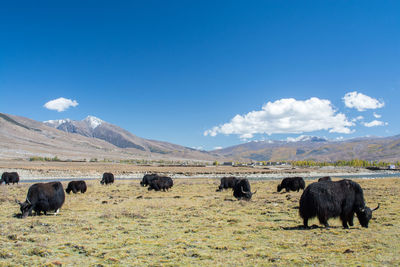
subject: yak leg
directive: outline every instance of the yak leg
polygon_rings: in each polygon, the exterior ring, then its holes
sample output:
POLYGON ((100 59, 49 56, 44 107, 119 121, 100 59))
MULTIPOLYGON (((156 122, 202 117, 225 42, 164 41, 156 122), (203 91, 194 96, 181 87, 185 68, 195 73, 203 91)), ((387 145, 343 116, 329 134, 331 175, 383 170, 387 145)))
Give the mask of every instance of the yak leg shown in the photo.
POLYGON ((349 227, 347 224, 347 217, 345 215, 341 215, 340 218, 341 219, 343 228, 348 229, 349 227))
POLYGON ((327 221, 327 218, 325 216, 321 215, 322 216, 318 216, 318 217, 320 224, 322 224, 326 227, 327 227, 328 229, 329 225, 327 221))
POLYGON ((348 222, 350 226, 353 226, 354 225, 353 221, 354 217, 354 213, 351 213, 348 217, 348 222))
POLYGON ((308 225, 308 218, 304 218, 303 221, 304 226, 305 228, 309 228, 308 225))

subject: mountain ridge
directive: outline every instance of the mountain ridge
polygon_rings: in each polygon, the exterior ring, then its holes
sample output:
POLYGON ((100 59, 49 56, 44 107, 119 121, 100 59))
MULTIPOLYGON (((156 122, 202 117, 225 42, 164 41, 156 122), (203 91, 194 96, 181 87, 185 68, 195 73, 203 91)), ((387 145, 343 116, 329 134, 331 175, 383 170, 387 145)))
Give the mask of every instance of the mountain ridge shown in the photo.
POLYGON ((345 160, 360 159, 372 161, 390 161, 392 162, 400 160, 400 135, 385 137, 361 137, 345 140, 321 140, 312 138, 308 140, 295 142, 287 141, 276 141, 250 142, 217 150, 209 151, 224 157, 240 161, 285 161, 308 160, 332 162, 332 161, 345 160))
POLYGON ((394 162, 400 160, 400 135, 385 137, 359 137, 347 140, 334 140, 313 136, 301 136, 283 141, 254 141, 216 150, 206 152, 166 142, 141 138, 118 126, 111 124, 93 116, 89 116, 80 121, 74 121, 69 119, 46 121, 47 124, 32 120, 28 118, 0 113, 0 158, 29 158, 30 156, 57 157, 67 159, 97 158, 112 159, 154 159, 214 161, 285 161, 300 160, 331 161, 358 159, 373 161, 387 161, 394 162))
MULTIPOLYGON (((204 151, 200 151, 166 142, 149 140, 138 137, 119 127, 103 121, 99 123, 95 120, 79 121, 76 123, 69 123, 73 120, 65 120, 59 124, 55 119, 52 126, 28 118, 2 113, 0 113, 0 158, 28 158, 31 156, 54 157, 69 159, 96 158, 121 159, 133 159, 137 158, 158 159, 185 160, 214 160, 216 156, 204 151), (61 129, 53 128, 57 125, 61 129)), ((51 123, 47 120, 47 124, 51 123)))

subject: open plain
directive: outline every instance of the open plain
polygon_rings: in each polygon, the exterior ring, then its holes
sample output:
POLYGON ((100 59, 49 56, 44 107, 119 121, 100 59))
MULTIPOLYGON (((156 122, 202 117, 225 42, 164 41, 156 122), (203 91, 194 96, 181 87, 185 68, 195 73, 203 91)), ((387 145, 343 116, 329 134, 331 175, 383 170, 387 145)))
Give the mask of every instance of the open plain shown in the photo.
MULTIPOLYGON (((356 217, 354 226, 347 230, 342 228, 339 219, 330 219, 331 227, 327 229, 320 226, 316 218, 310 221, 311 229, 306 230, 301 227, 302 221, 298 214, 298 203, 302 192, 276 193, 277 181, 251 181, 252 191, 258 190, 251 201, 239 201, 234 198, 231 191, 216 192, 220 180, 210 179, 175 179, 173 188, 168 192, 154 192, 140 186, 138 180, 117 180, 113 185, 101 186, 98 179, 87 181, 88 189, 85 194, 66 195, 65 203, 58 215, 34 216, 23 219, 18 218, 19 208, 14 199, 24 200, 30 183, 8 186, 0 185, 0 266, 26 265, 71 266, 81 265, 88 266, 198 265, 221 266, 305 265, 396 266, 400 265, 400 198, 400 180, 396 178, 374 179, 355 179, 363 188, 367 205, 374 209, 379 202, 381 207, 373 215, 369 228, 361 228, 356 217)), ((62 181, 65 189, 68 182, 62 181)), ((307 185, 314 181, 306 180, 307 185)))

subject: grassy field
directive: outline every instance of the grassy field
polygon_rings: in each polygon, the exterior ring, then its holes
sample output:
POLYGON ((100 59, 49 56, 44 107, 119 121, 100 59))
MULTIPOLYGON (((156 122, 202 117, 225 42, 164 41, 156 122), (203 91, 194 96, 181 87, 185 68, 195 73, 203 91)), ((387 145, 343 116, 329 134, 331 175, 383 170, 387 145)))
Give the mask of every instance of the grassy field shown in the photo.
POLYGON ((376 211, 368 229, 361 227, 356 218, 354 227, 344 231, 338 219, 330 219, 331 229, 320 228, 316 219, 309 222, 319 226, 306 231, 298 227, 303 223, 298 214, 298 203, 301 193, 275 193, 278 181, 251 181, 253 191, 259 190, 250 202, 238 201, 233 198, 231 191, 215 192, 219 181, 214 179, 178 179, 170 192, 150 192, 139 186, 139 181, 117 181, 112 185, 102 187, 98 181, 88 181, 88 190, 85 194, 67 195, 65 203, 58 215, 36 216, 20 219, 16 216, 20 210, 14 199, 24 200, 30 183, 11 186, 0 185, 0 266, 15 265, 80 266, 186 265, 218 266, 293 265, 349 265, 353 266, 384 265, 389 266, 400 265, 400 179, 357 180, 363 188, 367 205, 373 208, 380 202, 382 207, 376 211))

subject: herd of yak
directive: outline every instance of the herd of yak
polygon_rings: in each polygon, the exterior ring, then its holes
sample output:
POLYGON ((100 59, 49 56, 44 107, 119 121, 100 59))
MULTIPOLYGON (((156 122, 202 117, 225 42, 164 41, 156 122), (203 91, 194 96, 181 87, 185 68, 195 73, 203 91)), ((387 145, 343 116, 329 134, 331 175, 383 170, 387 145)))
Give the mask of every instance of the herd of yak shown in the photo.
MULTIPOLYGON (((379 206, 372 210, 365 205, 363 191, 359 184, 349 179, 345 179, 338 181, 332 181, 330 176, 320 178, 317 182, 312 183, 306 187, 303 177, 294 177, 284 178, 278 186, 277 191, 286 190, 286 192, 304 190, 300 200, 299 213, 303 221, 304 227, 308 229, 308 220, 312 218, 317 217, 322 225, 329 227, 328 220, 339 216, 344 228, 348 228, 352 225, 355 213, 362 227, 368 227, 369 222, 372 217, 372 212, 380 207, 379 206)), ((63 187, 60 182, 51 182, 47 183, 36 183, 29 187, 25 202, 15 201, 20 205, 21 217, 31 216, 33 210, 38 216, 43 211, 45 215, 49 211, 55 211, 56 215, 63 204, 65 199, 65 195, 63 187)), ((250 200, 256 192, 251 192, 250 184, 247 178, 223 177, 219 186, 217 192, 227 189, 232 189, 234 197, 238 199, 250 200)), ((142 186, 148 186, 148 190, 163 191, 169 190, 173 185, 173 180, 169 177, 156 174, 145 174, 140 184, 142 186)), ((70 181, 65 191, 69 194, 72 190, 73 194, 79 192, 85 193, 87 189, 85 181, 82 180, 78 181, 70 181)), ((3 172, 0 183, 10 184, 19 183, 19 175, 15 172, 3 172)), ((106 172, 99 183, 103 184, 112 184, 114 181, 114 174, 106 172)))

